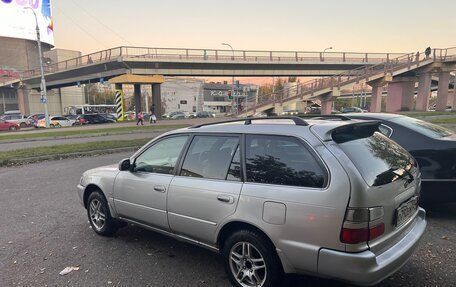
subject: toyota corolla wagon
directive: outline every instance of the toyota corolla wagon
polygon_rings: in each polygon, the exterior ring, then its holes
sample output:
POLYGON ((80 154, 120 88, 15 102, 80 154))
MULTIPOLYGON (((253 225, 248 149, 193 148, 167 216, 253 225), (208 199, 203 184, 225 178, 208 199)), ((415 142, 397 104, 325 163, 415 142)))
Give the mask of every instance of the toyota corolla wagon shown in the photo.
POLYGON ((390 276, 405 264, 418 244, 426 226, 425 211, 418 206, 421 184, 419 169, 414 158, 397 144, 377 131, 380 123, 375 121, 335 121, 279 117, 275 118, 254 118, 201 125, 169 132, 154 139, 128 158, 115 165, 97 168, 84 172, 78 186, 79 199, 86 209, 92 229, 100 235, 111 236, 125 221, 214 250, 223 256, 226 271, 233 286, 279 286, 285 273, 302 273, 345 281, 361 285, 373 285, 390 276))

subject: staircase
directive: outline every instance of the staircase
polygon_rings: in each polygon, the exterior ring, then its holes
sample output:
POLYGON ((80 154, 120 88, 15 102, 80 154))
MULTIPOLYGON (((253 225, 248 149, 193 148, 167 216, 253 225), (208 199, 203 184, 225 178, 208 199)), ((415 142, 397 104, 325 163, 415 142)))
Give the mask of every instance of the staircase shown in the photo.
POLYGON ((308 100, 317 99, 321 96, 327 95, 332 92, 334 97, 340 95, 340 90, 350 88, 357 84, 381 80, 391 81, 392 77, 437 62, 456 62, 456 48, 449 48, 447 49, 434 49, 430 56, 426 57, 424 53, 409 53, 373 66, 363 67, 347 71, 338 75, 315 79, 302 83, 297 84, 296 86, 267 95, 257 99, 253 98, 239 105, 239 117, 247 117, 259 112, 270 110, 278 106, 284 106, 298 102, 308 100))

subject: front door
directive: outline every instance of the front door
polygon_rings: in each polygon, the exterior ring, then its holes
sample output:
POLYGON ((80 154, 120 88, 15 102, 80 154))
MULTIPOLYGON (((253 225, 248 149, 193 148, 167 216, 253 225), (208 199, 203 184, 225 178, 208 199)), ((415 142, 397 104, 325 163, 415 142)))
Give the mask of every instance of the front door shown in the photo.
POLYGON ((133 160, 133 168, 129 171, 121 171, 117 176, 114 187, 114 202, 117 213, 121 217, 133 220, 157 228, 168 230, 169 228, 166 211, 166 205, 168 188, 173 176, 175 166, 185 144, 188 138, 186 134, 162 139, 153 144, 133 160))

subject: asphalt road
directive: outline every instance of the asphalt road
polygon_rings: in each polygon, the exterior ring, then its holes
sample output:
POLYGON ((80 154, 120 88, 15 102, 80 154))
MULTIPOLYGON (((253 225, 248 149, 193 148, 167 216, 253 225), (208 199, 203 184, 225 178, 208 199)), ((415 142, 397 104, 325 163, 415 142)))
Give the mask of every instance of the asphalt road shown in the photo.
MULTIPOLYGON (((230 286, 220 256, 202 248, 174 240, 150 231, 133 226, 124 227, 112 238, 97 236, 89 227, 85 210, 79 203, 75 188, 82 172, 89 168, 113 163, 130 155, 126 153, 94 157, 45 162, 17 167, 0 168, 0 286, 230 286), (80 269, 63 276, 58 273, 68 266, 79 266, 80 269)), ((400 271, 377 286, 456 286, 456 205, 447 204, 428 210, 428 227, 419 247, 411 259, 400 271)), ((335 281, 302 276, 289 276, 284 286, 349 286, 335 281)))

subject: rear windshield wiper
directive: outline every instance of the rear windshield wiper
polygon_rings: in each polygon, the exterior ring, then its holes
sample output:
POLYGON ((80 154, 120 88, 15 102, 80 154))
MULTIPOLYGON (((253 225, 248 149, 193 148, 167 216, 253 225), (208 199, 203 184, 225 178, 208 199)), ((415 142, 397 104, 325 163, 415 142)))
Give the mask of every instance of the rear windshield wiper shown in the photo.
POLYGON ((375 180, 374 181, 373 186, 377 186, 389 183, 395 181, 395 176, 396 176, 402 179, 406 179, 408 183, 412 182, 414 179, 413 175, 407 170, 403 168, 393 167, 377 175, 375 180))

